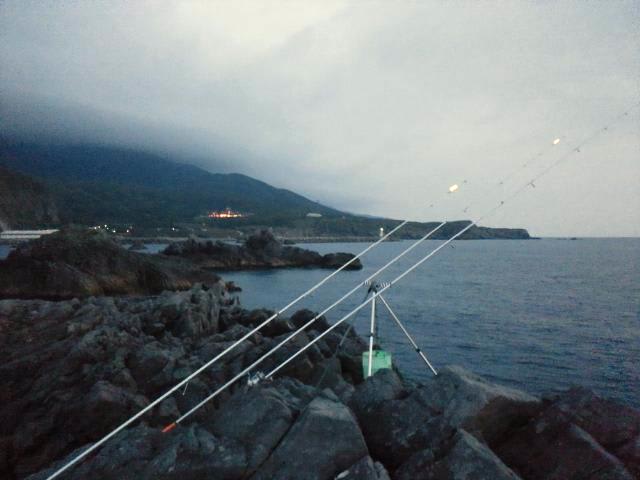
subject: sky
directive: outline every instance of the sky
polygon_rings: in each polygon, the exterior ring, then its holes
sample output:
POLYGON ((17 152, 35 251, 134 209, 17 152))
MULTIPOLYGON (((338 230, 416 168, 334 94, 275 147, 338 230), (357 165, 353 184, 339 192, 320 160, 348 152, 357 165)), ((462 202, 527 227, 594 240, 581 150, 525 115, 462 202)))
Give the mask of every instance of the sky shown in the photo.
POLYGON ((150 150, 218 172, 244 173, 346 211, 420 221, 469 218, 490 226, 524 227, 536 236, 640 236, 640 1, 390 1, 103 1, 56 1, 0 0, 0 127, 3 134, 79 142, 95 142, 150 150), (453 183, 461 186, 454 194, 446 193, 453 183))

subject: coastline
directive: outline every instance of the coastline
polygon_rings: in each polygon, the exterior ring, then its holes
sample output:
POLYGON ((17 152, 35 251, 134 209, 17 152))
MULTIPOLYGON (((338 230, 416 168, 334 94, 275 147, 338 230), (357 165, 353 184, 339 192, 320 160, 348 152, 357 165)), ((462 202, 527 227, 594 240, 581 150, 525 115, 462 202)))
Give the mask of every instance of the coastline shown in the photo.
MULTIPOLYGON (((271 380, 252 385, 243 379, 181 426, 164 433, 168 425, 253 362, 263 352, 271 351, 279 341, 310 321, 314 314, 306 309, 274 321, 238 347, 238 352, 191 382, 147 416, 108 443, 93 456, 68 472, 67 479, 124 478, 133 471, 138 479, 150 479, 176 472, 167 478, 198 478, 202 476, 233 479, 303 478, 313 480, 364 478, 374 480, 429 478, 459 478, 457 473, 474 469, 474 480, 544 479, 560 468, 565 479, 596 471, 613 478, 630 480, 640 467, 632 448, 640 430, 640 411, 612 402, 581 388, 542 398, 488 381, 458 366, 444 367, 422 383, 409 382, 396 369, 384 369, 365 380, 361 360, 367 342, 354 331, 340 327, 271 380)), ((0 416, 8 435, 2 439, 9 452, 1 471, 6 479, 42 480, 221 350, 265 321, 272 312, 260 309, 248 311, 232 305, 222 283, 208 287, 199 285, 183 292, 164 292, 158 296, 96 297, 55 302, 36 300, 0 300, 0 331, 3 348, 0 374, 13 388, 8 391, 0 416), (39 335, 31 333, 35 324, 39 335)), ((329 330, 330 323, 322 317, 294 342, 259 366, 260 371, 267 372, 329 330)))

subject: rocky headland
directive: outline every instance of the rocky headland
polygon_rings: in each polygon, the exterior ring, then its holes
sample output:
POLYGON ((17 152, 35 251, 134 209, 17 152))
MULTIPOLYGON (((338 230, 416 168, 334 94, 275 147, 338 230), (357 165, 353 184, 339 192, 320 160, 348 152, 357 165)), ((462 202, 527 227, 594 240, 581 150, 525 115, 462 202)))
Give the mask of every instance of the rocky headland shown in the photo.
POLYGON ((45 185, 33 178, 8 170, 0 165, 0 231, 14 229, 32 228, 37 227, 41 228, 60 223, 59 211, 55 200, 45 185))
MULTIPOLYGON (((247 239, 241 246, 220 241, 205 241, 192 239, 182 242, 171 243, 162 253, 167 256, 185 258, 206 269, 221 270, 258 269, 296 267, 314 267, 336 269, 348 262, 355 255, 348 253, 334 253, 322 255, 314 251, 292 246, 285 245, 276 239, 272 233, 267 230, 262 230, 247 239)), ((359 270, 363 266, 358 258, 348 266, 347 270, 359 270)))
MULTIPOLYGON (((340 325, 274 378, 251 387, 243 380, 167 434, 161 430, 313 316, 304 309, 286 318, 281 316, 241 343, 239 347, 71 470, 60 478, 141 479, 390 479, 632 479, 640 475, 640 412, 579 388, 545 399, 489 382, 459 367, 442 368, 439 375, 420 384, 404 380, 400 372, 385 369, 365 381, 362 376, 361 355, 367 345, 357 334, 340 325)), ((222 281, 153 296, 97 297, 54 302, 41 300, 0 300, 0 401, 0 478, 40 480, 83 450, 269 316, 268 310, 247 311, 231 304, 222 281)), ((265 373, 330 327, 324 317, 259 367, 265 373)))
POLYGON ((20 245, 4 260, 0 261, 0 298, 21 298, 66 299, 101 295, 152 294, 168 290, 184 290, 201 281, 211 282, 217 279, 214 275, 186 263, 163 257, 142 254, 124 249, 103 232, 76 228, 69 228, 20 245))
MULTIPOLYGON (((57 300, 106 295, 128 295, 157 294, 167 290, 187 290, 197 282, 212 283, 219 279, 211 270, 228 270, 295 267, 338 268, 354 257, 351 253, 336 253, 321 255, 316 252, 296 247, 284 246, 266 230, 249 237, 242 246, 219 242, 189 240, 169 245, 162 254, 151 255, 124 248, 103 231, 78 228, 66 228, 58 232, 18 246, 5 260, 0 260, 0 298, 47 299, 57 300)), ((356 259, 347 269, 362 269, 360 261, 356 259)))

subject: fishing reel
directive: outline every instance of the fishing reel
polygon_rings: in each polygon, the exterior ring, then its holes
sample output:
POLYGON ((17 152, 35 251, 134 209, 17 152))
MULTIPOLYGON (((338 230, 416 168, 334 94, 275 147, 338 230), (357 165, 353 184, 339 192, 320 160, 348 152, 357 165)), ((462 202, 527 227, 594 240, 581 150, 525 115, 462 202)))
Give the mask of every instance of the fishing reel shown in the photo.
POLYGON ((248 387, 252 387, 257 385, 261 382, 266 379, 265 375, 262 371, 258 371, 253 374, 249 373, 247 375, 247 385, 248 387))
POLYGON ((386 288, 390 286, 390 282, 380 282, 373 280, 366 280, 364 283, 364 287, 368 287, 367 294, 367 295, 371 293, 376 293, 380 290, 384 288, 386 288))

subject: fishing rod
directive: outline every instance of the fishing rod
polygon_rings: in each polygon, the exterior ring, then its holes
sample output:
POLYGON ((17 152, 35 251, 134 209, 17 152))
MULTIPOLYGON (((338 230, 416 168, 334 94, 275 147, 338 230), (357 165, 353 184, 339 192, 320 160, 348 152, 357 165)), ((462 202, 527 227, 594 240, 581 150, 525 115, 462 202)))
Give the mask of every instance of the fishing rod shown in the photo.
MULTIPOLYGON (((264 355, 264 358, 258 359, 254 364, 250 366, 237 377, 239 378, 258 364, 272 353, 304 330, 319 318, 351 295, 361 286, 357 285, 354 289, 350 291, 326 309, 314 317, 284 340, 271 351, 264 355)), ((428 235, 412 245, 400 255, 365 280, 363 283, 365 285, 398 259, 416 247, 434 232, 430 232, 428 235)), ((562 137, 558 137, 551 142, 550 147, 542 151, 525 162, 520 168, 525 168, 540 157, 547 151, 560 143, 562 137)), ((381 298, 385 305, 408 338, 411 343, 415 343, 383 298, 381 298)), ((468 225, 459 235, 460 235, 476 225, 488 215, 483 215, 482 217, 468 225)), ((436 371, 421 351, 417 350, 420 355, 432 371, 437 375, 436 371)), ((460 188, 458 184, 454 184, 448 188, 448 193, 454 193, 460 188)), ((237 380, 236 378, 230 380, 218 390, 223 391, 237 380)), ((513 176, 514 171, 499 181, 498 185, 502 185, 513 176)), ((178 422, 174 422, 166 427, 167 431, 173 429, 178 422)), ((533 180, 524 186, 534 186, 533 180)), ((466 179, 462 183, 467 184, 466 179)), ((465 213, 469 207, 464 209, 465 213)), ((417 349, 417 344, 413 346, 417 349)), ((216 395, 215 391, 212 397, 216 395)))
MULTIPOLYGON (((603 129, 598 130, 592 135, 588 137, 575 148, 568 152, 520 187, 513 193, 498 203, 479 218, 473 221, 430 252, 391 281, 385 284, 379 289, 335 323, 275 368, 261 378, 266 379, 270 378, 321 339, 370 303, 374 301, 384 292, 392 287, 401 280, 435 255, 441 250, 487 217, 493 214, 529 187, 533 187, 534 183, 573 154, 580 151, 580 148, 598 136, 603 131, 607 131, 610 125, 614 123, 617 119, 603 129)), ((214 398, 277 350, 307 326, 306 324, 257 360, 235 377, 230 380, 164 429, 170 431, 214 398)), ((621 116, 627 116, 627 112, 621 116)))
POLYGON ((257 332, 276 318, 300 301, 311 294, 325 283, 358 259, 384 241, 407 224, 410 220, 404 220, 390 231, 375 242, 347 261, 347 262, 283 307, 233 343, 200 367, 124 422, 74 459, 51 475, 47 480, 52 480, 69 468, 98 448, 110 439, 182 387, 211 366, 221 358, 257 332))
MULTIPOLYGON (((473 226, 476 225, 476 222, 472 222, 432 251, 393 280, 378 290, 372 293, 372 295, 311 341, 263 377, 268 380, 279 371, 322 338, 341 324, 350 318, 363 308, 376 299, 384 292, 411 272, 428 260, 443 248, 463 234, 473 226)), ((182 420, 195 411, 194 409, 181 417, 182 420)), ((204 402, 198 405, 204 404, 204 402)))
POLYGON ((529 187, 535 188, 534 183, 547 174, 565 160, 575 153, 580 153, 583 147, 604 132, 608 131, 611 126, 616 123, 622 118, 628 116, 629 111, 625 111, 606 126, 596 131, 591 135, 585 138, 581 143, 544 169, 530 180, 515 191, 509 196, 501 201, 486 213, 466 227, 454 235, 449 239, 377 291, 370 297, 364 301, 294 354, 264 376, 264 380, 270 378, 335 328, 350 318, 369 303, 372 302, 384 292, 393 286, 403 278, 425 262, 452 241, 456 239, 474 225, 491 215, 529 187))
MULTIPOLYGON (((405 220, 392 230, 350 260, 337 270, 333 272, 293 301, 257 326, 195 371, 120 425, 67 464, 46 479, 52 480, 105 443, 114 436, 179 389, 212 365, 222 357, 258 331, 300 300, 310 294, 348 265, 382 242, 409 222, 405 220)), ((374 276, 378 274, 412 250, 444 226, 448 222, 444 221, 439 224, 433 229, 376 272, 374 276)), ((304 325, 302 330, 343 301, 349 296, 360 288, 360 283, 351 291, 304 325)), ((162 432, 167 432, 174 428, 176 424, 170 424, 164 428, 162 432)))
MULTIPOLYGON (((46 480, 52 480, 94 451, 110 439, 198 375, 234 348, 254 334, 289 308, 310 294, 335 275, 364 254, 377 246, 409 222, 405 220, 395 228, 347 262, 341 267, 311 288, 253 329, 173 387, 120 425, 73 459, 54 472, 46 480)), ((421 264, 442 248, 474 226, 485 216, 471 223, 433 251, 418 264, 421 264)), ((382 290, 378 294, 374 295, 357 307, 357 311, 376 298, 382 290)), ((186 414, 163 430, 168 431, 185 418, 186 414)), ((453 193, 459 188, 456 184, 449 188, 449 193, 453 193)), ((198 409, 214 396, 210 395, 206 400, 197 405, 198 409)), ((334 329, 335 325, 314 340, 312 344, 330 330, 334 329)), ((590 139, 579 145, 574 151, 580 152, 579 148, 590 139)), ((533 184, 537 178, 523 186, 526 187, 533 184)), ((498 208, 505 204, 505 200, 498 204, 498 208)), ((441 228, 446 222, 442 222, 437 228, 441 228)), ((196 409, 193 409, 187 413, 191 415, 196 409)), ((311 323, 307 322, 302 330, 311 323)), ((272 371, 269 376, 273 375, 276 371, 272 371)), ((308 344, 303 350, 312 345, 308 344)), ((626 111, 623 116, 629 115, 626 111)), ((391 285, 384 288, 384 290, 388 289, 391 285)), ((344 316, 340 323, 346 319, 344 316)), ((356 313, 352 310, 351 314, 356 313)))
POLYGON ((174 428, 187 417, 245 375, 251 370, 262 362, 303 331, 336 306, 341 303, 361 288, 361 286, 374 278, 430 237, 434 233, 444 226, 448 222, 441 222, 438 226, 430 231, 419 240, 415 242, 371 275, 363 282, 359 283, 340 298, 312 318, 273 347, 250 365, 244 369, 197 405, 186 414, 164 428, 162 432, 168 432, 174 428))
MULTIPOLYGON (((47 480, 52 480, 95 450, 140 417, 209 367, 223 355, 248 338, 279 314, 275 314, 245 335, 239 340, 202 366, 162 395, 120 425, 86 450, 48 477, 47 480)), ((415 248, 444 226, 448 222, 444 221, 439 224, 433 229, 378 270, 366 280, 369 280, 380 273, 415 248)), ((362 283, 358 283, 353 289, 309 321, 293 334, 297 334, 306 328, 322 316, 347 298, 361 287, 362 283)), ((245 369, 224 386, 225 388, 243 376, 260 362, 254 362, 250 368, 245 369)), ((291 335, 268 353, 269 355, 286 343, 294 336, 291 335)), ((176 421, 162 429, 165 433, 173 429, 180 422, 176 421)), ((386 235, 391 234, 399 229, 400 225, 386 235)), ((263 356, 258 360, 263 361, 268 355, 263 356)), ((386 237, 382 237, 376 244, 380 243, 386 237)), ((405 220, 404 224, 409 223, 405 220)), ((373 248, 374 243, 369 249, 373 248)))
MULTIPOLYGON (((147 407, 147 411, 182 386, 206 369, 244 341, 294 305, 312 293, 334 276, 356 260, 379 245, 393 234, 410 222, 406 219, 378 240, 366 248, 335 271, 329 275, 268 318, 224 350, 169 391, 163 397, 156 400, 154 404, 147 407)), ((363 284, 372 279, 434 234, 438 230, 444 226, 447 222, 440 223, 437 227, 415 242, 392 260, 365 280, 363 284)), ((349 297, 360 288, 361 284, 357 284, 353 289, 310 320, 291 336, 288 340, 302 331, 349 297)), ((454 184, 448 188, 447 193, 451 194, 456 192, 460 188, 458 184, 454 184)), ((164 429, 171 429, 173 425, 169 425, 164 429)), ((433 202, 428 208, 433 208, 435 204, 433 202)), ((559 141, 554 141, 552 145, 557 145, 559 141)), ((463 184, 467 184, 467 180, 463 180, 463 184)), ((141 415, 146 412, 140 412, 141 415)))
MULTIPOLYGON (((249 371, 259 364, 290 340, 296 334, 301 332, 308 325, 305 325, 275 346, 269 351, 215 391, 191 409, 180 417, 173 423, 166 427, 164 431, 169 431, 194 413, 211 400, 221 393, 249 371)), ((363 308, 381 293, 392 286, 390 285, 384 287, 366 299, 345 316, 326 330, 315 339, 282 363, 279 366, 264 377, 265 379, 269 378, 313 344, 319 339, 342 323, 363 308)), ((405 273, 412 270, 425 261, 438 251, 457 238, 471 228, 476 223, 471 223, 450 238, 434 250, 422 261, 415 265, 405 273)))

